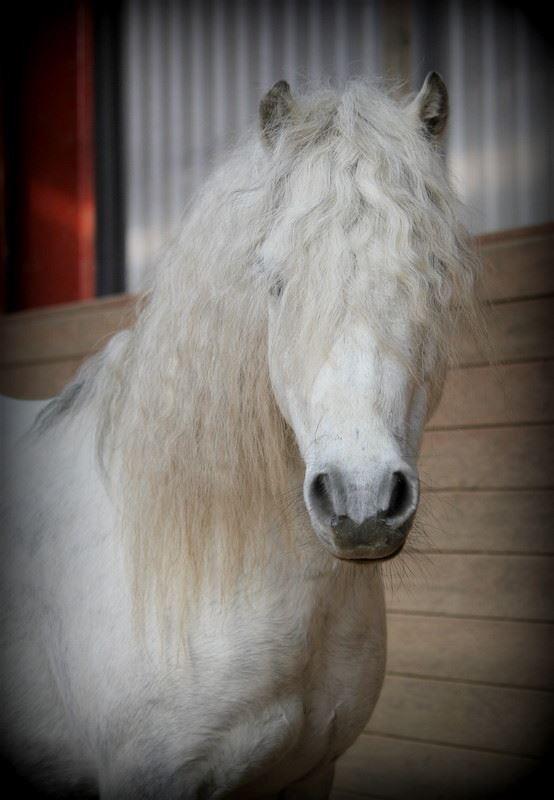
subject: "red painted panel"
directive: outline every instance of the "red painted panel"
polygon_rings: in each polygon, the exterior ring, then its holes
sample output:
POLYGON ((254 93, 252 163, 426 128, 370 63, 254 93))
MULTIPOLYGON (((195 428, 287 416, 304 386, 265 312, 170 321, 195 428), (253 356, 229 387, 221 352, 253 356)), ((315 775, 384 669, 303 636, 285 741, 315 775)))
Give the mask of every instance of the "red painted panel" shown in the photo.
POLYGON ((36 19, 28 34, 24 55, 20 63, 20 83, 18 163, 17 169, 18 199, 16 214, 17 261, 9 267, 17 272, 17 297, 14 303, 21 309, 89 298, 94 295, 94 216, 93 153, 93 46, 90 2, 75 0, 69 3, 46 4, 42 18, 36 19))
POLYGON ((0 133, 0 312, 4 312, 7 306, 6 299, 6 274, 7 244, 6 225, 7 219, 6 196, 6 176, 5 153, 4 130, 4 82, 0 83, 0 108, 2 112, 1 116, 0 133))

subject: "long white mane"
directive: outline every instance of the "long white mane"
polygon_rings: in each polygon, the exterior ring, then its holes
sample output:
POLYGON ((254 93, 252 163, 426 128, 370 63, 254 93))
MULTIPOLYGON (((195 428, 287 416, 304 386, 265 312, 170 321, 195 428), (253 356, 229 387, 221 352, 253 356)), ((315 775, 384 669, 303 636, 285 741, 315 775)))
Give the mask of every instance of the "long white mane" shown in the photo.
POLYGON ((267 147, 256 130, 228 159, 196 197, 180 231, 165 253, 138 321, 110 358, 101 356, 87 366, 58 401, 53 418, 93 403, 97 409, 99 452, 120 511, 122 528, 129 541, 137 597, 143 602, 153 589, 162 608, 170 586, 180 585, 185 609, 206 567, 215 557, 223 568, 221 584, 239 574, 245 553, 261 553, 260 532, 278 521, 281 529, 289 530, 300 508, 290 501, 299 464, 294 440, 274 401, 268 371, 268 293, 277 286, 282 293, 283 337, 271 345, 294 352, 292 380, 310 380, 328 347, 339 323, 352 314, 370 321, 384 347, 394 347, 423 381, 432 360, 439 385, 443 364, 451 357, 450 344, 459 317, 476 319, 472 304, 477 263, 458 221, 459 209, 444 174, 441 155, 400 106, 377 88, 352 81, 341 94, 327 89, 297 99, 297 110, 273 149, 267 147), (389 323, 391 304, 412 326, 413 338, 408 353, 389 323))

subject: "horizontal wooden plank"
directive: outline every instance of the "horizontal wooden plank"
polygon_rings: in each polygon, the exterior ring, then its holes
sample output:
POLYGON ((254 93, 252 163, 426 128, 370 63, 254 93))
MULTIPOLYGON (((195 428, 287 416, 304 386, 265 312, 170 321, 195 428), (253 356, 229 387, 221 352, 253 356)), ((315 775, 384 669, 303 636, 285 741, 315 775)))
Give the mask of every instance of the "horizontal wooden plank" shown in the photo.
POLYGON ((498 618, 502 619, 550 621, 554 619, 554 594, 551 589, 553 564, 550 556, 515 556, 450 554, 412 555, 403 553, 395 559, 383 565, 388 609, 392 611, 498 618))
POLYGON ((135 305, 140 295, 125 293, 119 293, 85 300, 51 305, 43 307, 8 313, 2 316, 2 323, 9 326, 29 323, 40 320, 64 318, 73 315, 79 316, 84 313, 93 313, 97 310, 115 309, 119 308, 123 313, 125 309, 135 305))
MULTIPOLYGON (((442 399, 428 426, 431 429, 438 427, 554 421, 554 393, 551 388, 554 382, 554 360, 494 366, 488 365, 451 370, 446 381, 442 399)), ((18 365, 12 364, 0 365, 0 393, 31 400, 59 393, 76 368, 86 356, 50 362, 36 362, 18 365)))
POLYGON ((466 681, 503 684, 523 688, 554 689, 554 624, 432 617, 391 613, 388 617, 388 647, 387 668, 389 672, 466 681))
POLYGON ((390 738, 374 735, 362 734, 355 743, 337 762, 335 785, 337 790, 350 791, 364 795, 373 795, 399 800, 472 800, 502 796, 517 783, 523 782, 537 771, 537 762, 532 759, 390 738))
MULTIPOLYGON (((475 429, 443 431, 427 431, 424 437, 420 461, 420 474, 423 489, 459 489, 548 488, 552 483, 554 459, 553 454, 554 426, 534 426, 527 428, 475 429)), ((78 360, 69 360, 56 365, 43 365, 31 374, 24 368, 12 368, 4 380, 0 377, 2 391, 10 395, 32 398, 38 398, 50 395, 48 389, 51 373, 62 385, 77 367, 78 360), (34 388, 31 392, 29 380, 34 388)), ((430 532, 433 526, 432 517, 427 519, 427 526, 430 532)))
POLYGON ((370 731, 460 746, 482 748, 504 753, 537 757, 545 753, 554 727, 554 693, 450 682, 388 675, 385 679, 382 692, 368 726, 370 731))
POLYGON ((18 365, 39 362, 46 360, 61 360, 81 358, 95 351, 105 344, 114 332, 130 325, 133 320, 136 298, 130 297, 113 298, 37 312, 3 317, 0 335, 2 346, 0 354, 0 364, 18 365))
POLYGON ((491 306, 486 313, 488 328, 487 349, 480 345, 469 335, 461 336, 457 351, 457 359, 460 364, 469 365, 488 363, 492 357, 497 361, 516 361, 554 357, 554 297, 502 303, 491 306))
POLYGON ((448 551, 515 552, 533 554, 554 553, 554 537, 551 530, 554 517, 554 491, 500 491, 423 493, 415 525, 408 541, 411 548, 427 551, 448 551))
MULTIPOLYGON (((99 347, 116 331, 129 325, 133 319, 136 297, 116 301, 99 301, 43 313, 12 315, 2 318, 0 337, 1 345, 0 364, 21 364, 45 360, 56 360, 85 356, 99 347)), ((493 306, 488 313, 490 333, 495 359, 503 361, 550 357, 554 354, 551 341, 544 340, 553 332, 553 300, 549 298, 506 303, 493 306)), ((487 362, 489 354, 476 346, 471 337, 463 337, 459 347, 459 361, 466 364, 487 362)))
POLYGON ((547 488, 552 486, 554 470, 554 425, 526 427, 429 431, 424 434, 419 464, 422 486, 426 489, 474 488, 479 489, 514 488, 547 488))
POLYGON ((83 359, 78 358, 61 361, 0 367, 0 394, 15 398, 32 400, 49 398, 59 393, 76 372, 83 359))
POLYGON ((483 297, 489 300, 530 297, 554 292, 554 236, 552 232, 541 235, 533 235, 514 239, 506 237, 485 245, 479 248, 484 265, 483 297))
MULTIPOLYGON (((65 305, 8 315, 2 318, 0 338, 3 344, 0 363, 22 364, 37 360, 71 358, 86 355, 115 331, 128 325, 133 318, 136 296, 120 295, 79 304, 65 305)), ((529 236, 513 238, 507 232, 495 241, 486 243, 481 249, 485 264, 484 296, 490 300, 537 297, 554 291, 554 271, 551 266, 553 234, 546 232, 529 231, 529 236)), ((491 330, 499 359, 552 356, 552 352, 545 340, 540 347, 533 347, 549 328, 548 300, 539 299, 532 301, 511 303, 494 307, 491 330), (526 336, 517 336, 524 330, 526 336)), ((462 347, 462 358, 469 363, 483 361, 483 355, 475 350, 475 345, 468 341, 462 347)))
POLYGON ((482 366, 451 370, 447 377, 441 402, 427 427, 432 428, 436 427, 548 422, 554 421, 554 361, 538 361, 537 362, 503 365, 496 367, 482 366))
POLYGON ((553 235, 554 233, 554 220, 533 225, 529 225, 506 229, 497 230, 479 234, 474 237, 474 240, 478 246, 486 248, 492 245, 504 242, 508 243, 515 240, 527 239, 553 235))

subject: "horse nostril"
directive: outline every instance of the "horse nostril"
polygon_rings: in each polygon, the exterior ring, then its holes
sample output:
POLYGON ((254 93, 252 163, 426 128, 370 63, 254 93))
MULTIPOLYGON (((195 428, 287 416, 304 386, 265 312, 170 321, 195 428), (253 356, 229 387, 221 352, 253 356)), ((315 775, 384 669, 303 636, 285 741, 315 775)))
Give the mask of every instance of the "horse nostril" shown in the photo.
POLYGON ((311 482, 308 494, 310 505, 320 518, 328 523, 336 517, 331 494, 331 487, 330 485, 331 479, 328 473, 323 472, 316 475, 311 482))
POLYGON ((327 490, 326 485, 328 482, 329 476, 325 473, 319 473, 313 480, 311 490, 312 497, 319 500, 327 496, 327 490))
POLYGON ((392 489, 388 507, 385 512, 386 517, 388 518, 396 516, 400 513, 405 504, 408 490, 406 478, 401 472, 395 472, 393 475, 392 489))
POLYGON ((384 515, 386 520, 393 525, 400 526, 412 515, 416 508, 417 504, 417 487, 403 472, 397 471, 393 475, 392 486, 388 506, 385 510, 384 515))

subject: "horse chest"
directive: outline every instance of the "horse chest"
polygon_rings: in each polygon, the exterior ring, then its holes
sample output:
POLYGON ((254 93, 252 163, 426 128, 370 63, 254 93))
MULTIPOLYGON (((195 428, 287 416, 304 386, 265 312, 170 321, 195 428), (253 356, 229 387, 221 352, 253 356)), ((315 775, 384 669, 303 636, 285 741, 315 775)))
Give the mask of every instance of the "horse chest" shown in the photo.
MULTIPOLYGON (((132 637, 127 596, 123 591, 125 572, 116 573, 111 548, 102 558, 91 559, 83 546, 73 571, 80 577, 55 581, 57 605, 63 617, 61 632, 65 662, 59 666, 66 707, 74 709, 75 723, 86 740, 102 741, 102 751, 114 753, 107 775, 99 767, 102 792, 118 794, 121 781, 130 786, 159 781, 164 786, 173 787, 173 776, 183 776, 189 796, 238 792, 240 797, 258 796, 260 786, 269 793, 281 790, 344 751, 362 730, 378 694, 383 670, 384 644, 381 581, 362 569, 355 583, 339 586, 332 580, 311 583, 293 572, 282 586, 279 580, 263 581, 259 598, 204 609, 204 616, 193 621, 188 657, 175 663, 154 651, 147 659, 132 637), (108 629, 99 624, 109 616, 109 609, 122 609, 108 629), (111 565, 111 571, 89 573, 98 560, 111 565), (82 593, 73 588, 83 583, 96 586, 95 593, 82 593), (105 632, 102 636, 88 637, 91 621, 105 632)), ((182 784, 165 791, 167 797, 182 796, 182 784)), ((83 754, 75 770, 90 770, 83 754)), ((55 751, 67 745, 55 740, 49 743, 55 751)), ((103 538, 98 549, 109 547, 103 538)))
MULTIPOLYGON (((224 646, 227 655, 219 661, 211 657, 214 684, 226 687, 225 698, 221 705, 212 708, 214 729, 223 730, 217 755, 220 770, 232 772, 237 763, 252 765, 252 769, 233 781, 226 777, 221 781, 248 785, 263 775, 263 786, 278 790, 284 780, 289 783, 310 772, 320 764, 332 760, 346 749, 360 733, 370 714, 380 689, 384 665, 384 631, 380 583, 362 592, 363 607, 348 603, 336 608, 327 600, 296 610, 296 614, 282 613, 279 619, 264 618, 263 612, 251 617, 247 626, 235 622, 237 628, 236 637, 230 636, 224 646), (237 717, 237 709, 248 709, 240 713, 240 724, 230 725, 229 720, 237 717), (278 762, 278 771, 271 766, 278 762)), ((213 687, 205 686, 206 693, 212 694, 213 687)), ((356 603, 360 603, 360 592, 356 592, 356 603)))

